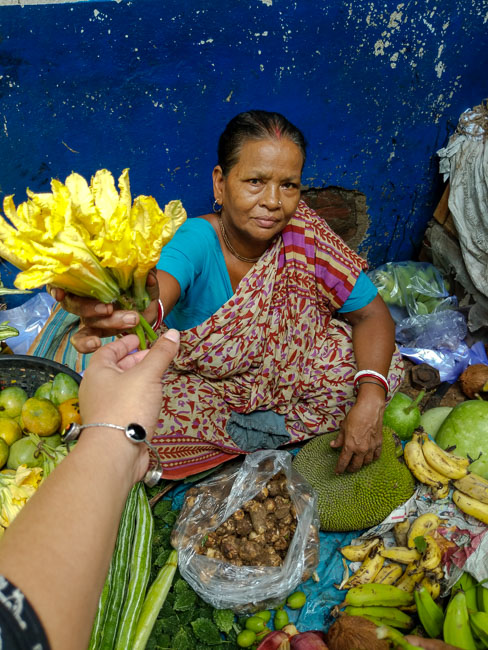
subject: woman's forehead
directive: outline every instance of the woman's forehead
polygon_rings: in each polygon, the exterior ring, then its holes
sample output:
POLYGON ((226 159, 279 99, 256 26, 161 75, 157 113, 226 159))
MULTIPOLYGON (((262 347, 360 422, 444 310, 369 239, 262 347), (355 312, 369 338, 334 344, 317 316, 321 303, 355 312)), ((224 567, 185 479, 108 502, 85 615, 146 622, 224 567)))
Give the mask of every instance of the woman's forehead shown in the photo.
POLYGON ((262 139, 249 139, 245 140, 240 150, 236 166, 245 167, 285 167, 296 168, 300 174, 303 163, 303 155, 299 147, 289 139, 283 137, 279 139, 272 138, 262 139))

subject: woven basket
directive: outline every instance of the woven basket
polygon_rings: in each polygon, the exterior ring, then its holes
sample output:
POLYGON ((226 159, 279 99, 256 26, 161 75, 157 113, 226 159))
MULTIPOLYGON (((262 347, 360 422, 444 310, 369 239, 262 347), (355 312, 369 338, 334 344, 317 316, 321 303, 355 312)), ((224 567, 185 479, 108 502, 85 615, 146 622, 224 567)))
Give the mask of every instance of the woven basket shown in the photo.
POLYGON ((31 397, 41 384, 53 380, 56 374, 62 372, 70 376, 79 384, 82 379, 80 375, 67 366, 44 358, 25 355, 0 355, 0 389, 15 385, 22 387, 31 397))

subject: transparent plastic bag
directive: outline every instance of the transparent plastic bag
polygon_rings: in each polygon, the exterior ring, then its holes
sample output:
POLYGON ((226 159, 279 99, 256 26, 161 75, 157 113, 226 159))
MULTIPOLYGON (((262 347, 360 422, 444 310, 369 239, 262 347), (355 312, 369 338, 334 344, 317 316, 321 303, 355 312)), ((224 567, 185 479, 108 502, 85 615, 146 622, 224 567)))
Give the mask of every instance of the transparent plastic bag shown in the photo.
POLYGON ((286 451, 264 450, 247 455, 243 462, 233 463, 187 491, 185 501, 173 531, 171 543, 178 551, 178 562, 181 575, 204 600, 215 608, 228 608, 240 614, 276 607, 302 582, 310 577, 319 563, 319 523, 315 491, 292 466, 293 456, 286 451), (283 563, 280 567, 260 566, 240 566, 198 554, 196 550, 202 543, 206 534, 216 529, 247 501, 259 493, 269 480, 281 470, 286 476, 288 492, 296 510, 297 526, 283 563))
POLYGON ((0 314, 2 320, 7 320, 11 326, 15 327, 18 331, 20 335, 8 339, 7 343, 11 350, 16 354, 26 354, 30 346, 33 342, 50 316, 53 306, 57 302, 46 292, 42 292, 35 295, 21 305, 8 310, 2 311, 0 314))
POLYGON ((377 288, 381 296, 390 309, 394 319, 397 323, 405 317, 430 314, 458 307, 456 296, 450 296, 441 272, 433 265, 429 263, 409 261, 402 262, 389 262, 369 272, 368 275, 377 288))
POLYGON ((396 325, 395 332, 395 337, 398 342, 405 347, 416 348, 442 349, 455 350, 467 335, 467 326, 465 317, 462 313, 455 311, 446 311, 414 316, 405 319, 396 325))

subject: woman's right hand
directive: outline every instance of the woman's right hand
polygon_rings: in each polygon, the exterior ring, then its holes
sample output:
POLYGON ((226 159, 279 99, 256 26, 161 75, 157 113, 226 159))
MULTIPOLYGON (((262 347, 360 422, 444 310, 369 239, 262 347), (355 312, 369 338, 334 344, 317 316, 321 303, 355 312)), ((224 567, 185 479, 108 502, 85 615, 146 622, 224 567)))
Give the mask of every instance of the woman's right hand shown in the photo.
MULTIPOLYGON (((107 304, 100 302, 95 299, 80 297, 53 286, 48 286, 47 288, 52 297, 59 302, 65 310, 80 317, 80 328, 73 336, 71 341, 77 351, 84 354, 91 353, 98 349, 102 344, 101 338, 112 336, 126 332, 136 326, 139 321, 138 312, 116 309, 113 304, 107 304)), ((152 301, 143 314, 150 324, 156 321, 158 310, 159 288, 156 273, 152 271, 148 274, 146 287, 152 301)))

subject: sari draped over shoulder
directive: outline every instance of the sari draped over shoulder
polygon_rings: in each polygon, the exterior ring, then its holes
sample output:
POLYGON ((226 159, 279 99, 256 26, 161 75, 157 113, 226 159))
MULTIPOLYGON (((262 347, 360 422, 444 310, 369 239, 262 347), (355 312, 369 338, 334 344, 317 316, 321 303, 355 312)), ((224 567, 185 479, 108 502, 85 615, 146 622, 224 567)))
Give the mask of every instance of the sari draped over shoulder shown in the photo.
MULTIPOLYGON (((336 430, 353 402, 353 378, 357 369, 352 347, 350 326, 332 316, 344 304, 366 263, 339 238, 304 202, 300 202, 296 213, 279 236, 241 281, 234 295, 214 314, 200 325, 182 332, 179 354, 164 376, 161 416, 153 441, 161 458, 166 477, 177 479, 206 470, 242 453, 225 430, 231 412, 248 413, 271 410, 284 417, 291 443, 302 441, 315 435, 336 430)), ((389 379, 393 392, 401 382, 402 364, 400 355, 396 351, 391 365, 389 379)))

